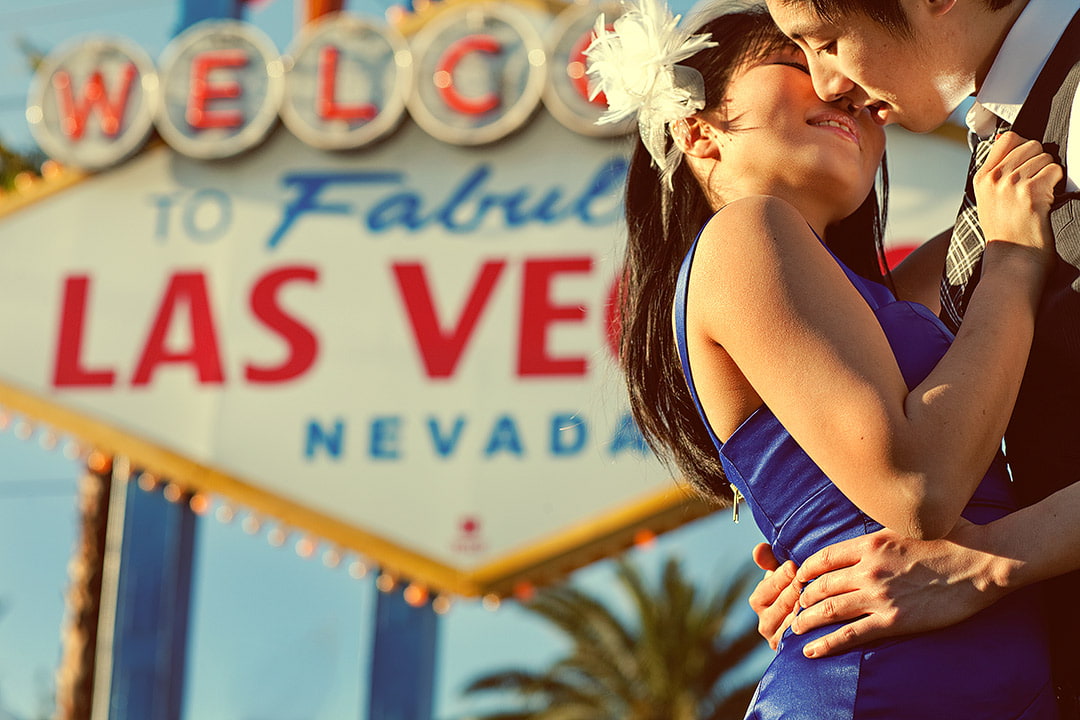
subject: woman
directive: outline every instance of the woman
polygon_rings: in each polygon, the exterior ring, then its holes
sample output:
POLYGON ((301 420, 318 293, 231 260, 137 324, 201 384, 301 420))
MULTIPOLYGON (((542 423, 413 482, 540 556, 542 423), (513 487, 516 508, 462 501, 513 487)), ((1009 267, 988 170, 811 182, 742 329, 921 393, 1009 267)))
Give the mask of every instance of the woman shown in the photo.
MULTIPOLYGON (((880 282, 880 221, 873 185, 883 152, 885 134, 868 112, 817 98, 801 54, 780 35, 764 12, 748 11, 711 19, 691 39, 677 33, 665 9, 647 0, 618 19, 611 33, 600 23, 589 53, 591 73, 608 99, 614 121, 636 112, 641 132, 627 181, 628 246, 623 297, 622 358, 636 419, 655 451, 674 462, 697 487, 721 496, 729 484, 744 498, 779 560, 800 561, 827 544, 885 527, 917 537, 940 537, 961 519, 985 523, 1014 509, 999 446, 1025 365, 1039 292, 1053 253, 1048 210, 1061 171, 1039 147, 1008 133, 997 141, 976 184, 988 246, 978 288, 955 342, 928 305, 935 305, 942 258, 932 247, 896 274, 903 302, 880 282)), ((1014 595, 961 625, 811 662, 802 649, 834 625, 800 636, 786 634, 760 684, 748 718, 1056 718, 1041 618, 1031 597, 1014 595)))

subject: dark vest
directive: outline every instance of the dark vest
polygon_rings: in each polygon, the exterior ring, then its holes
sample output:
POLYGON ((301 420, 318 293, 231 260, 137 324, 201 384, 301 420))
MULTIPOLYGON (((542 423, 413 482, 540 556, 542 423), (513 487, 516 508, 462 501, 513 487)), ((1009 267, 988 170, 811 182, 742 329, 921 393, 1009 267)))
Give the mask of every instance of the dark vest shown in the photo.
MULTIPOLYGON (((1039 501, 1058 490, 1080 480, 1080 199, 1065 194, 1062 184, 1051 217, 1059 257, 1046 286, 1036 321, 1035 337, 1019 396, 1006 436, 1006 448, 1019 500, 1025 505, 1039 501)), ((1080 80, 1080 13, 1067 28, 1028 97, 1013 129, 1024 138, 1042 139, 1045 148, 1065 162, 1071 108, 1080 80)), ((1070 698, 1063 703, 1063 718, 1080 718, 1080 618, 1080 572, 1075 572, 1044 584, 1049 608, 1048 615, 1054 646, 1054 666, 1059 685, 1070 698)))
MULTIPOLYGON (((1035 337, 1020 393, 1006 436, 1006 450, 1020 494, 1026 504, 1037 501, 1059 489, 1080 480, 1080 198, 1065 196, 1061 187, 1051 217, 1059 257, 1046 286, 1037 318, 1035 337)), ((1065 160, 1071 107, 1080 79, 1080 14, 1070 24, 1035 85, 1013 127, 1022 137, 1041 139, 1048 150, 1065 160)))

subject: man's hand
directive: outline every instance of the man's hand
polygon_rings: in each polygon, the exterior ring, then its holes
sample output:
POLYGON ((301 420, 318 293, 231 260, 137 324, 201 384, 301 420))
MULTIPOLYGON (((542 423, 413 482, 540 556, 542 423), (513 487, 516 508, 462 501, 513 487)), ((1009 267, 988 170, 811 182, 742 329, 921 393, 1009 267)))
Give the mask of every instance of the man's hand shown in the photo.
POLYGON ((924 541, 910 539, 887 529, 827 547, 812 556, 798 569, 793 586, 804 586, 799 599, 800 611, 792 624, 792 631, 800 634, 827 624, 850 621, 838 629, 807 645, 804 651, 809 658, 836 654, 877 639, 946 627, 967 618, 991 604, 1004 594, 997 577, 993 575, 996 557, 978 548, 978 526, 962 521, 949 535, 940 540, 924 541))
POLYGON ((799 598, 799 587, 794 582, 796 567, 791 560, 779 566, 768 543, 760 543, 754 549, 753 554, 754 562, 766 573, 749 598, 749 603, 759 618, 758 631, 766 639, 773 650, 777 649, 780 640, 784 632, 792 623, 799 598))

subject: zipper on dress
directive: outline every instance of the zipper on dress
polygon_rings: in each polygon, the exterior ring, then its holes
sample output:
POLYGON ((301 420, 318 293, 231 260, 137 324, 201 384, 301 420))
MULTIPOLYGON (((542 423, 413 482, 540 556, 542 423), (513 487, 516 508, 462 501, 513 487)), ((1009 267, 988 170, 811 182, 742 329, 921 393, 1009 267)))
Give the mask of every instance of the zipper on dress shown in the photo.
POLYGON ((729 483, 729 487, 732 492, 733 501, 732 512, 732 519, 733 523, 738 524, 739 522, 739 504, 743 497, 738 488, 733 484, 729 483))

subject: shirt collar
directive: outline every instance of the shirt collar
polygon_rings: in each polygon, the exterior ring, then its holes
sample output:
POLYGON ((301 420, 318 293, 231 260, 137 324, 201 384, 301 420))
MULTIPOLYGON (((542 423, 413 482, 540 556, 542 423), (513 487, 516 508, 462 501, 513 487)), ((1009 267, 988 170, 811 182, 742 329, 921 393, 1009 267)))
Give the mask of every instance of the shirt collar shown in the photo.
POLYGON ((1030 0, 1011 28, 987 76, 967 117, 968 127, 979 136, 986 136, 992 132, 998 117, 1010 123, 1015 122, 1023 103, 1069 23, 1080 8, 1080 0, 1030 0))

